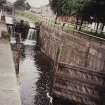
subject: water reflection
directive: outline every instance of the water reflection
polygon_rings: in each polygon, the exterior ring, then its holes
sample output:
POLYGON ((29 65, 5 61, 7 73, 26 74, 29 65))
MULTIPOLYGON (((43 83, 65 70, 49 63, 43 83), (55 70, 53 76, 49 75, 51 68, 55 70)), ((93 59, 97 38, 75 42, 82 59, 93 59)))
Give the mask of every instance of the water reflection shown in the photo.
POLYGON ((46 56, 44 56, 40 51, 36 56, 35 58, 37 62, 37 64, 40 68, 40 70, 42 73, 41 72, 40 77, 36 84, 37 85, 37 89, 36 92, 37 90, 37 95, 35 97, 35 105, 50 105, 51 104, 50 101, 51 103, 50 99, 51 101, 50 97, 48 97, 49 92, 50 90, 51 74, 50 69, 51 71, 51 65, 49 60, 47 59, 46 61, 46 56))
POLYGON ((20 75, 19 73, 20 81, 20 89, 21 93, 22 105, 51 105, 50 100, 51 100, 48 96, 49 90, 51 89, 49 89, 51 74, 50 70, 51 66, 48 59, 47 61, 46 58, 40 51, 36 50, 35 49, 34 47, 30 46, 25 46, 23 51, 22 54, 20 62, 20 75))

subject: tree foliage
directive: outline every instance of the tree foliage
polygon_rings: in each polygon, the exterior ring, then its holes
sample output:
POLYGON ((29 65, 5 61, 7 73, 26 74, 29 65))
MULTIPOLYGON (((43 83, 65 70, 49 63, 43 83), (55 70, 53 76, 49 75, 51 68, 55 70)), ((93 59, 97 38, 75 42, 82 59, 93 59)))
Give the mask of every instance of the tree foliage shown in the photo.
POLYGON ((21 7, 25 8, 25 4, 26 0, 17 0, 14 4, 16 8, 21 8, 21 7))
POLYGON ((102 10, 105 10, 105 0, 50 0, 50 3, 51 7, 55 14, 58 14, 58 16, 69 16, 73 14, 73 15, 86 16, 91 16, 95 18, 97 18, 101 20, 102 20, 102 17, 105 16, 105 12, 102 10))
POLYGON ((55 13, 61 16, 67 16, 76 15, 81 11, 83 7, 87 2, 89 0, 50 0, 50 4, 52 9, 54 12, 55 13))
POLYGON ((31 7, 29 3, 27 2, 26 1, 25 6, 26 10, 29 10, 31 7))
POLYGON ((82 9, 90 16, 94 17, 95 20, 98 21, 102 22, 105 17, 105 11, 104 13, 105 7, 105 0, 93 0, 89 1, 87 6, 84 7, 86 8, 82 9))
POLYGON ((27 1, 26 3, 26 0, 17 0, 14 4, 16 8, 21 9, 23 9, 26 10, 24 9, 28 10, 32 7, 30 5, 27 1))
POLYGON ((84 7, 81 12, 82 13, 79 13, 84 15, 81 17, 85 17, 84 21, 87 17, 88 22, 90 19, 91 21, 91 17, 94 19, 92 20, 98 24, 97 26, 96 33, 97 33, 99 23, 102 23, 103 24, 101 32, 104 28, 105 22, 105 11, 104 13, 105 7, 105 0, 89 0, 84 6, 84 7))
POLYGON ((50 4, 52 9, 57 16, 68 16, 72 14, 72 0, 50 0, 50 4))
POLYGON ((6 0, 0 0, 0 6, 1 6, 6 3, 6 0))
POLYGON ((92 17, 92 20, 98 23, 100 22, 104 24, 105 24, 105 10, 104 12, 105 8, 105 0, 50 0, 50 3, 51 7, 55 14, 57 14, 59 16, 69 16, 73 15, 80 19, 82 23, 81 24, 82 26, 83 21, 90 21, 92 17))

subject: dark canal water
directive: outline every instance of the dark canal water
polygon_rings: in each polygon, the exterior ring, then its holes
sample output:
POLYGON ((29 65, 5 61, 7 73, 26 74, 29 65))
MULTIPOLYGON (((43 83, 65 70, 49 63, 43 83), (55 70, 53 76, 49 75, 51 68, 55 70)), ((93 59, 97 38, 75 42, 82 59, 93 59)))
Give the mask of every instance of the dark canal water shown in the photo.
MULTIPOLYGON (((35 36, 36 32, 35 32, 30 29, 28 35, 27 39, 24 43, 24 45, 22 49, 22 52, 20 57, 19 74, 18 76, 20 88, 21 97, 22 105, 72 105, 70 104, 66 104, 64 101, 60 100, 57 99, 53 101, 53 98, 49 95, 51 86, 52 72, 51 60, 43 54, 40 50, 36 49, 35 42, 35 38, 31 37, 34 36, 35 36), (31 46, 30 44, 27 44, 31 42, 31 46)), ((14 43, 16 43, 15 38, 11 38, 11 44, 14 46, 13 49, 17 50, 14 43)), ((16 52, 14 50, 12 51, 16 52)), ((13 55, 16 56, 16 54, 13 55)))
POLYGON ((34 48, 36 47, 26 45, 25 47, 24 45, 24 49, 21 56, 20 63, 20 69, 19 78, 20 90, 22 102, 22 105, 52 105, 52 99, 49 95, 50 88, 51 76, 51 66, 49 58, 48 60, 47 58, 43 53, 36 49, 34 48))
POLYGON ((26 40, 22 42, 21 55, 18 50, 20 47, 19 48, 18 44, 16 46, 16 39, 13 35, 11 38, 11 43, 13 51, 14 56, 16 65, 17 65, 16 61, 19 61, 17 60, 19 57, 16 55, 20 55, 20 57, 19 72, 18 79, 20 87, 20 91, 21 97, 22 105, 69 105, 64 102, 64 101, 56 99, 56 100, 52 98, 49 94, 50 94, 51 87, 52 73, 52 69, 51 60, 46 56, 41 51, 36 48, 36 43, 35 39, 37 39, 36 35, 36 31, 32 30, 34 29, 29 29, 28 35, 26 40))
MULTIPOLYGON (((41 51, 36 48, 35 43, 37 43, 33 40, 31 40, 27 39, 24 43, 23 41, 24 44, 21 50, 22 50, 20 56, 21 54, 20 59, 19 72, 18 79, 20 87, 20 91, 21 97, 22 105, 69 105, 67 104, 61 100, 56 99, 56 100, 53 101, 53 98, 49 95, 51 86, 52 74, 52 69, 51 60, 46 56, 41 51)), ((15 38, 11 38, 11 46, 13 50, 14 57, 14 59, 17 54, 15 50, 17 49, 16 46, 15 38)))
POLYGON ((26 45, 23 49, 24 49, 21 55, 20 62, 20 68, 19 77, 20 91, 21 95, 22 105, 75 105, 73 104, 69 104, 68 102, 66 103, 62 100, 61 99, 57 99, 53 100, 53 98, 49 95, 51 86, 52 71, 51 60, 47 57, 40 51, 35 48, 36 47, 26 45))

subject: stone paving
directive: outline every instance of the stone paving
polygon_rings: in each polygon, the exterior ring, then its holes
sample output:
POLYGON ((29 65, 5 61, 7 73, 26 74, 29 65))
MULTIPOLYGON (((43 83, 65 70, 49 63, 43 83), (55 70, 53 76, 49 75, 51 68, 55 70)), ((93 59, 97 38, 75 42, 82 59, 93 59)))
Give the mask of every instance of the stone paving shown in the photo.
MULTIPOLYGON (((9 41, 8 41, 4 39, 0 39, 0 105, 21 105, 19 90, 19 86, 18 86, 16 77, 15 68, 14 64, 13 59, 12 53, 9 41)), ((2 26, 3 26, 0 22, 0 31, 1 33, 1 29, 2 29, 4 29, 3 27, 2 28, 1 27, 2 26)), ((5 28, 6 29, 6 26, 5 28)))

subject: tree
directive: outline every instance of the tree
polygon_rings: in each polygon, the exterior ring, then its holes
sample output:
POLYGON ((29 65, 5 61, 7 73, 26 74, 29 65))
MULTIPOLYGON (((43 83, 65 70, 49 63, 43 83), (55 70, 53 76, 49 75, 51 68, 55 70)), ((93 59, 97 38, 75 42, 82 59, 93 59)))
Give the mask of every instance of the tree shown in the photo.
MULTIPOLYGON (((105 12, 102 10, 105 10, 105 0, 50 0, 50 4, 52 9, 56 15, 57 16, 69 16, 73 15, 75 16, 77 21, 76 22, 76 29, 77 27, 78 22, 80 26, 79 29, 80 31, 82 26, 82 25, 84 22, 85 21, 89 21, 87 22, 93 21, 97 23, 98 24, 101 22, 103 24, 102 29, 103 30, 105 23, 105 12), (91 18, 92 16, 92 20, 91 18)), ((98 25, 97 26, 96 32, 97 34, 98 26, 98 25)))
POLYGON ((21 9, 25 9, 25 4, 26 0, 17 0, 14 4, 16 8, 21 9))
POLYGON ((80 14, 79 14, 81 10, 83 7, 83 5, 88 1, 86 0, 50 0, 50 4, 52 9, 56 15, 57 16, 72 16, 73 15, 77 17, 77 20, 76 25, 78 22, 78 17, 80 17, 80 14))
POLYGON ((56 20, 58 16, 70 16, 72 13, 72 1, 74 0, 50 0, 50 2, 51 8, 56 15, 56 20))
POLYGON ((105 24, 105 12, 102 10, 105 10, 105 0, 89 0, 84 6, 82 9, 80 14, 83 14, 84 17, 88 17, 88 20, 90 20, 90 17, 93 17, 93 21, 97 23, 97 27, 96 32, 97 33, 99 23, 101 22, 103 25, 101 30, 102 32, 105 24))
POLYGON ((29 2, 25 3, 25 6, 26 10, 29 10, 31 7, 29 3, 27 3, 29 2))
POLYGON ((6 1, 6 0, 0 0, 0 6, 2 7, 4 3, 5 5, 6 1))

